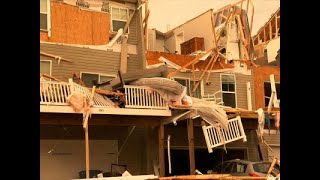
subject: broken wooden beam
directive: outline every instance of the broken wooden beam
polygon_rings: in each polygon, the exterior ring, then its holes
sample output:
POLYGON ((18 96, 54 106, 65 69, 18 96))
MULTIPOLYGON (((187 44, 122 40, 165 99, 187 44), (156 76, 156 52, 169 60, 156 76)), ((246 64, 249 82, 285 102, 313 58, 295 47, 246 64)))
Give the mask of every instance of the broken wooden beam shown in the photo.
POLYGON ((198 63, 200 59, 206 55, 208 53, 214 50, 216 48, 211 47, 213 48, 211 48, 203 54, 197 56, 191 61, 187 63, 178 69, 173 72, 170 73, 166 76, 169 78, 171 77, 181 70, 188 67, 189 66, 193 64, 194 64, 198 63))
POLYGON ((64 82, 52 76, 46 75, 48 74, 40 73, 40 77, 45 77, 59 82, 64 82))
POLYGON ((60 56, 55 55, 40 51, 40 55, 42 55, 54 58, 54 59, 59 61, 60 60, 61 60, 72 63, 74 61, 70 60, 69 60, 65 58, 63 58, 60 56))

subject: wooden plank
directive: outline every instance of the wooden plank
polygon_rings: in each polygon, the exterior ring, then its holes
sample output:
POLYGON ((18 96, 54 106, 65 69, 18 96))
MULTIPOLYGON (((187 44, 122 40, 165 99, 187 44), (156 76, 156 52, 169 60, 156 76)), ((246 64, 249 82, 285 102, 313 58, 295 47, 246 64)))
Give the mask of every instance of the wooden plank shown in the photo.
POLYGON ((252 107, 251 92, 251 86, 250 82, 248 82, 246 83, 247 91, 247 98, 248 110, 252 111, 252 107))
POLYGON ((194 132, 193 121, 191 118, 187 120, 187 127, 188 135, 189 149, 189 153, 190 169, 190 175, 194 174, 195 172, 195 160, 194 143, 194 132))
POLYGON ((160 123, 159 130, 159 166, 160 170, 159 171, 159 175, 160 177, 164 177, 165 175, 165 162, 164 155, 165 157, 164 148, 164 124, 162 123, 160 123))
POLYGON ((276 23, 275 21, 276 33, 276 37, 278 37, 278 18, 276 17, 275 19, 276 23))
POLYGON ((122 41, 121 46, 121 53, 120 68, 121 73, 126 73, 127 71, 127 63, 128 65, 127 60, 127 41, 128 39, 126 35, 122 35, 121 38, 122 41))
MULTIPOLYGON (((214 61, 213 64, 212 62, 208 72, 205 83, 207 84, 208 83, 211 72, 213 70, 213 66, 215 63, 214 61)), ((220 63, 220 62, 219 61, 219 63, 220 63)))
POLYGON ((52 76, 42 73, 40 73, 40 77, 45 77, 59 82, 64 82, 52 76))
POLYGON ((266 42, 266 31, 265 33, 266 28, 264 28, 263 33, 263 42, 266 42))
POLYGON ((212 56, 205 68, 197 82, 193 89, 192 88, 192 93, 194 93, 197 88, 198 87, 206 72, 211 63, 214 63, 217 59, 219 56, 217 55, 210 55, 212 56), (215 58, 213 61, 214 56, 215 58))
POLYGON ((90 166, 89 162, 90 164, 89 157, 89 138, 88 131, 88 127, 87 127, 83 130, 85 130, 85 144, 86 160, 86 179, 89 179, 90 177, 90 172, 89 174, 90 170, 90 166))
POLYGON ((130 15, 128 20, 125 25, 123 29, 123 34, 125 34, 128 28, 133 17, 135 13, 135 9, 130 15))
POLYGON ((213 41, 214 47, 216 51, 216 53, 218 53, 217 44, 216 34, 215 27, 215 22, 216 16, 212 14, 211 15, 211 19, 213 34, 213 41))
MULTIPOLYGON (((89 114, 90 116, 89 109, 86 113, 83 123, 83 127, 85 130, 88 126, 88 122, 89 114)), ((93 99, 96 87, 94 86, 93 85, 92 91, 90 95, 89 101, 92 101, 93 99)))
POLYGON ((64 61, 72 63, 74 61, 70 60, 66 59, 67 58, 62 58, 62 57, 47 53, 40 51, 40 55, 49 56, 47 57, 52 57, 56 60, 59 60, 60 59, 64 61))
POLYGON ((271 22, 269 22, 269 38, 271 41, 272 37, 272 29, 271 22))

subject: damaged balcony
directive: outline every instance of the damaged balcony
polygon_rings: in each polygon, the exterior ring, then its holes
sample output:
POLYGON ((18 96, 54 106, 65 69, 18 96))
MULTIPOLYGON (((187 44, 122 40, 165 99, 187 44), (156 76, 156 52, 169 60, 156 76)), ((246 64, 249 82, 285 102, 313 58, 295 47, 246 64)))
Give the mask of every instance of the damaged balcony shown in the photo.
MULTIPOLYGON (((105 94, 103 90, 97 89, 94 93, 90 110, 92 115, 93 114, 127 115, 157 116, 171 116, 171 112, 168 105, 160 96, 157 92, 149 92, 147 87, 142 86, 124 85, 125 93, 118 93, 110 92, 109 96, 110 95, 119 95, 114 97, 120 98, 122 100, 118 102, 113 101, 105 94), (122 101, 122 104, 118 103, 122 101)), ((83 111, 76 111, 73 105, 72 107, 69 102, 71 95, 82 95, 88 101, 91 94, 91 89, 82 86, 72 81, 72 79, 69 79, 69 82, 64 82, 48 80, 40 80, 40 112, 53 113, 83 113, 83 111)))

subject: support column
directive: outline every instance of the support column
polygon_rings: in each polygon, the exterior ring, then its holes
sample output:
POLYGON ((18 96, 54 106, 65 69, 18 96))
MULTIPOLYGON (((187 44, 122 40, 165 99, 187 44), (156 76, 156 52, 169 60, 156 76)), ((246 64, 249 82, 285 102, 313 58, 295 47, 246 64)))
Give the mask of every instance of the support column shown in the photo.
POLYGON ((195 163, 194 146, 194 136, 193 121, 192 119, 188 119, 187 122, 188 137, 189 147, 189 153, 190 169, 190 175, 194 174, 195 170, 195 163))
POLYGON ((165 157, 164 148, 164 126, 163 122, 161 122, 159 128, 159 168, 160 166, 159 175, 160 177, 164 177, 165 175, 165 162, 164 155, 165 157))

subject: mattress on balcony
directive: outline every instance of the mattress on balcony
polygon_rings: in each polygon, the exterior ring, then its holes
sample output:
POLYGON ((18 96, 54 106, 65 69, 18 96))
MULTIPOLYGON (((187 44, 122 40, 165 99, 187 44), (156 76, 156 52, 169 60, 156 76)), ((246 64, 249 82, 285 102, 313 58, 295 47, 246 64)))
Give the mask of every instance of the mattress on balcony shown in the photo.
POLYGON ((151 88, 155 91, 159 93, 162 98, 169 103, 174 102, 181 102, 181 100, 186 94, 186 87, 182 85, 176 81, 166 78, 158 77, 154 77, 152 78, 142 78, 137 80, 130 83, 130 85, 142 86, 146 86, 151 88))

